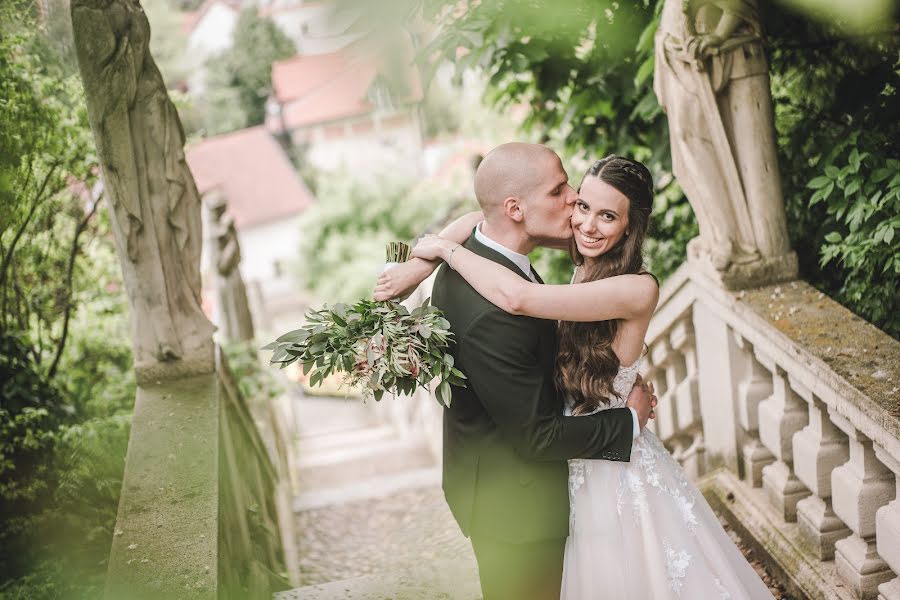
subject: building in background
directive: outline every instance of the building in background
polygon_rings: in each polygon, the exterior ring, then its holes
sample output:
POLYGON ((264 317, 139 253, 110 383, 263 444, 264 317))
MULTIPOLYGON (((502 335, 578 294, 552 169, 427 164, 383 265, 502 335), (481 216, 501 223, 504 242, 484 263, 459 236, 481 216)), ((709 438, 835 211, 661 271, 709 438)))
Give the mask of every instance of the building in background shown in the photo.
POLYGON ((406 169, 413 175, 421 175, 424 168, 422 159, 423 133, 421 110, 423 91, 417 68, 404 60, 389 65, 373 57, 362 44, 354 44, 337 52, 307 56, 298 56, 274 64, 272 74, 273 93, 268 102, 266 124, 268 130, 304 152, 306 162, 318 171, 337 172, 364 179, 376 174, 406 169))
MULTIPOLYGON (((250 297, 254 320, 259 330, 267 330, 278 324, 280 315, 290 319, 302 311, 303 297, 291 273, 289 262, 295 260, 302 235, 300 220, 302 212, 314 202, 313 195, 300 178, 279 144, 263 127, 259 126, 205 139, 187 150, 187 160, 202 195, 217 189, 224 194, 229 212, 234 218, 242 252, 241 271, 250 297)), ((209 257, 205 255, 202 264, 205 277, 210 274, 209 257)))

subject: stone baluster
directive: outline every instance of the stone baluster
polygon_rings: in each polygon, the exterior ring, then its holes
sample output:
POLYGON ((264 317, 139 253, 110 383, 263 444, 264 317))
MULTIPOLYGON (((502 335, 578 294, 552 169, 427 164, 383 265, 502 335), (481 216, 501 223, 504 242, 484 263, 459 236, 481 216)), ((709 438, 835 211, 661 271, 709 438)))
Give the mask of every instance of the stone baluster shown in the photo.
MULTIPOLYGON (((893 472, 895 483, 895 497, 893 501, 877 510, 876 515, 876 548, 878 553, 893 571, 895 575, 900 574, 900 460, 892 456, 879 446, 874 444, 874 450, 877 458, 893 472)), ((891 580, 878 586, 878 600, 900 600, 900 577, 895 577, 891 580)))
MULTIPOLYGON (((662 395, 662 391, 658 382, 661 377, 661 371, 652 363, 652 358, 648 355, 645 359, 644 369, 642 375, 645 382, 652 382, 655 388, 655 392, 658 398, 662 395)), ((664 439, 661 432, 659 413, 661 408, 656 408, 657 417, 648 421, 648 426, 655 435, 660 439, 664 439)))
POLYGON ((832 472, 833 509, 837 516, 852 529, 852 535, 835 543, 835 563, 838 574, 860 599, 867 600, 877 598, 878 586, 895 578, 887 563, 878 554, 876 546, 876 511, 895 497, 895 477, 876 457, 872 441, 862 434, 844 417, 833 410, 828 411, 833 423, 849 436, 849 461, 832 472))
POLYGON ((694 333, 692 323, 688 317, 679 320, 673 327, 669 337, 670 343, 673 350, 674 376, 676 381, 672 398, 676 407, 676 429, 685 434, 685 446, 681 451, 680 461, 689 476, 695 479, 705 471, 705 453, 701 423, 701 415, 699 399, 698 368, 694 333))
POLYGON ((738 406, 737 415, 739 423, 744 432, 745 441, 742 446, 742 451, 744 466, 744 478, 748 485, 755 488, 762 487, 762 469, 773 462, 775 458, 771 451, 762 444, 759 438, 759 404, 765 399, 772 395, 772 375, 754 357, 752 346, 736 333, 735 337, 738 347, 742 349, 746 362, 745 376, 738 386, 738 406))
POLYGON ((772 373, 773 393, 759 404, 759 434, 761 442, 775 455, 775 462, 763 468, 762 474, 763 486, 769 499, 787 522, 796 522, 796 506, 798 501, 811 494, 792 471, 793 457, 792 436, 806 425, 808 417, 806 405, 794 392, 789 385, 785 371, 765 355, 757 352, 757 358, 772 373))
POLYGON ((650 350, 650 357, 655 369, 653 381, 655 387, 659 405, 656 418, 659 438, 664 441, 669 441, 678 430, 677 405, 671 400, 675 389, 672 383, 675 368, 671 365, 672 359, 672 350, 666 335, 656 342, 650 350))
POLYGON ((808 404, 809 424, 793 436, 794 470, 798 478, 814 494, 796 503, 801 544, 820 560, 832 560, 834 556, 834 543, 846 536, 851 532, 832 510, 830 499, 832 494, 831 474, 834 469, 847 461, 849 450, 846 438, 832 423, 827 414, 827 406, 806 387, 789 378, 790 385, 808 404))
POLYGON ((675 354, 672 361, 675 392, 674 399, 677 410, 677 428, 681 430, 690 428, 698 423, 700 419, 700 412, 698 386, 698 373, 695 343, 693 330, 689 319, 682 319, 674 326, 670 335, 670 341, 671 347, 675 354))

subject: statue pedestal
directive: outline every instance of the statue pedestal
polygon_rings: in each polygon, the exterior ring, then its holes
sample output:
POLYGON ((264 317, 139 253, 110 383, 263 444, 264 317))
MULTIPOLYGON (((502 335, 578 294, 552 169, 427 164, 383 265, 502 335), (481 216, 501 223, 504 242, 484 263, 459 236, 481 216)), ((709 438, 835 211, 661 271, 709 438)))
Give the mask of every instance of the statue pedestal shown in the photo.
POLYGON ((796 253, 792 251, 780 256, 770 257, 761 257, 748 262, 732 262, 723 269, 717 268, 703 244, 699 236, 688 243, 688 262, 697 267, 706 276, 713 280, 726 289, 737 290, 753 288, 798 279, 798 261, 796 253))
POLYGON ((207 374, 215 372, 214 344, 211 339, 207 343, 187 353, 184 357, 170 361, 162 361, 156 360, 140 362, 135 361, 134 366, 137 385, 157 384, 161 382, 193 376, 207 374))

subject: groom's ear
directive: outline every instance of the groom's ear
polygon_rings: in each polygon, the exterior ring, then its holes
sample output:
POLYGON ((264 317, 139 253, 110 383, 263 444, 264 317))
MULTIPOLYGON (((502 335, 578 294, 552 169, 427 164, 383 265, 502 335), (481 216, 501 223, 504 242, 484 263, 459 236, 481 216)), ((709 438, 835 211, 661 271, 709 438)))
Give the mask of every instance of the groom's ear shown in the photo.
POLYGON ((521 200, 518 198, 510 196, 503 201, 503 209, 506 216, 516 222, 522 222, 524 218, 521 205, 521 200))

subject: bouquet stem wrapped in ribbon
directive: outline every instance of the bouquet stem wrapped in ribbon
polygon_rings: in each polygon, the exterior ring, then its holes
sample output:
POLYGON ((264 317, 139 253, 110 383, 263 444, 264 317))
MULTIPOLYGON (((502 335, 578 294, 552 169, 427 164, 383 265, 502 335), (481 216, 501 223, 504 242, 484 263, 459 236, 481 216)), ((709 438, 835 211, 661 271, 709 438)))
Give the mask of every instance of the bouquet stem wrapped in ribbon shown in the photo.
MULTIPOLYGON (((465 387, 465 375, 454 366, 454 359, 448 350, 453 338, 449 323, 438 308, 430 305, 427 298, 423 305, 412 310, 392 301, 381 302, 362 300, 350 306, 338 304, 310 310, 306 315, 308 322, 303 327, 287 333, 263 348, 273 350, 270 364, 280 364, 282 368, 299 360, 311 386, 318 385, 332 373, 342 373, 347 384, 361 388, 365 395, 380 400, 384 393, 411 394, 420 388, 429 389, 432 382, 437 381, 436 396, 443 406, 449 406, 451 399, 450 385, 465 387)), ((405 262, 409 256, 409 247, 400 241, 387 245, 387 262, 405 262)))

